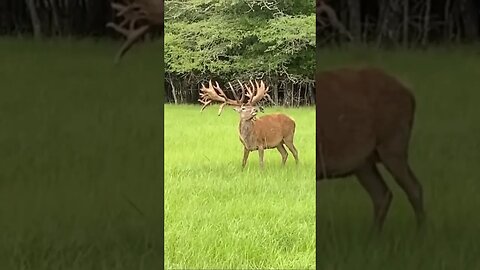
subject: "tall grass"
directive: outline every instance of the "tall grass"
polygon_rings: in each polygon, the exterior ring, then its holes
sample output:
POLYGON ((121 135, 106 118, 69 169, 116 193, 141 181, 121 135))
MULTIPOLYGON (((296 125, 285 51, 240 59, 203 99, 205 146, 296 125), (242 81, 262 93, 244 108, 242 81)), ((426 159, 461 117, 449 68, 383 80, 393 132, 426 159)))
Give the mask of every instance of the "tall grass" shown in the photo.
POLYGON ((119 44, 88 41, 64 41, 60 40, 37 43, 28 40, 0 39, 0 46, 0 230, 0 269, 162 269, 163 251, 161 206, 162 202, 161 97, 163 83, 161 79, 161 44, 138 46, 119 66, 114 66, 112 61, 119 44))
POLYGON ((267 108, 266 113, 285 112, 296 120, 295 144, 299 151, 300 165, 296 165, 291 153, 285 167, 281 167, 281 156, 276 149, 265 151, 265 170, 259 170, 258 152, 251 152, 245 171, 241 170, 243 147, 238 137, 238 114, 228 107, 221 116, 217 116, 217 108, 210 107, 200 114, 200 106, 185 106, 165 105, 165 232, 166 268, 197 269, 315 269, 315 152, 314 148, 315 136, 315 111, 313 107, 297 109, 267 108))
POLYGON ((317 184, 317 239, 318 269, 480 269, 480 232, 478 225, 480 221, 479 206, 480 178, 477 170, 480 157, 480 127, 478 123, 480 92, 480 55, 475 47, 460 47, 456 49, 445 49, 439 48, 422 51, 399 50, 393 51, 376 51, 372 49, 325 50, 318 52, 317 64, 320 70, 341 66, 373 65, 383 67, 410 85, 417 99, 417 110, 410 154, 411 164, 424 188, 428 222, 424 233, 416 234, 413 213, 403 192, 386 172, 382 171, 394 193, 394 199, 382 235, 373 239, 368 234, 372 220, 371 204, 367 194, 353 178, 317 184))
POLYGON ((317 228, 315 237, 314 174, 315 110, 311 108, 295 109, 269 108, 267 113, 282 109, 297 120, 296 142, 302 164, 295 166, 291 154, 285 168, 280 167, 280 156, 276 150, 267 150, 265 171, 258 170, 258 154, 252 152, 245 172, 240 169, 242 150, 237 134, 238 116, 230 109, 219 118, 212 107, 200 115, 198 106, 165 106, 166 114, 163 124, 160 114, 163 85, 160 64, 162 55, 160 44, 135 48, 119 66, 112 65, 112 58, 119 44, 55 40, 36 44, 28 40, 0 39, 0 231, 0 269, 144 269, 179 268, 315 268, 315 242, 319 269, 480 269, 480 236, 478 211, 480 186, 477 168, 480 157, 480 126, 477 119, 480 82, 480 56, 476 48, 464 47, 454 50, 435 49, 423 51, 324 50, 318 53, 319 69, 343 65, 371 64, 384 67, 411 85, 417 98, 417 114, 411 148, 411 163, 425 190, 428 223, 424 234, 415 233, 412 212, 404 195, 391 178, 382 170, 395 196, 382 236, 370 239, 371 209, 369 198, 353 178, 317 184, 317 228), (165 266, 163 260, 161 176, 165 176, 165 266), (161 125, 165 124, 165 175, 162 175, 161 125))

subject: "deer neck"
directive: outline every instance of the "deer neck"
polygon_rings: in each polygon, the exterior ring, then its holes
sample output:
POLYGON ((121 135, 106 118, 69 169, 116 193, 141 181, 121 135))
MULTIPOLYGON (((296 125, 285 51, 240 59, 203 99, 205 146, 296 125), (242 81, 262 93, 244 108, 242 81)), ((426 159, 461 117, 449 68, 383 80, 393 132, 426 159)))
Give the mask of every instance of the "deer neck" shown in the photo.
POLYGON ((254 132, 255 120, 255 119, 246 120, 242 119, 241 119, 239 124, 239 128, 240 138, 245 147, 250 150, 256 149, 257 145, 256 144, 256 140, 254 132))

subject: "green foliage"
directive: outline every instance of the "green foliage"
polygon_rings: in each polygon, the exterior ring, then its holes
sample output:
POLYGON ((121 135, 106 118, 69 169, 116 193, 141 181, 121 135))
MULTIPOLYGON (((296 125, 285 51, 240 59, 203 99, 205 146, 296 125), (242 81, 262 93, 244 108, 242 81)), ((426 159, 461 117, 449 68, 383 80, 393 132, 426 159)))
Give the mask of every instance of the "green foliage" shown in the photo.
POLYGON ((245 1, 207 0, 190 0, 188 1, 166 1, 165 61, 167 73, 176 74, 213 74, 223 76, 252 76, 260 74, 295 77, 302 79, 312 78, 315 67, 315 23, 314 6, 308 1, 275 1, 270 2, 254 0, 245 1))

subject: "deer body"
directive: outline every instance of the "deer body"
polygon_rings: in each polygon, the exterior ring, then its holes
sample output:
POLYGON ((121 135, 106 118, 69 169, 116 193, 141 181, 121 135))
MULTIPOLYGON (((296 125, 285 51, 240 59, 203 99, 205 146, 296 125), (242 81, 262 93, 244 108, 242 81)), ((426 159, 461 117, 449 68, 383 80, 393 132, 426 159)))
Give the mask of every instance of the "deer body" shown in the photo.
POLYGON ((374 213, 374 223, 379 230, 382 226, 392 199, 392 193, 378 171, 377 163, 383 164, 387 170, 406 193, 416 215, 418 225, 422 225, 424 219, 423 198, 422 187, 415 176, 408 162, 408 149, 415 112, 415 98, 408 88, 395 78, 376 68, 364 68, 358 69, 344 68, 317 73, 316 77, 317 127, 317 181, 354 175, 370 196, 373 203, 374 213))
MULTIPOLYGON (((285 144, 292 153, 297 163, 298 163, 298 153, 293 143, 293 139, 295 131, 295 123, 293 119, 283 114, 273 114, 257 118, 255 117, 256 113, 252 118, 248 116, 253 114, 247 110, 243 115, 241 109, 238 109, 241 119, 239 125, 239 134, 240 140, 244 146, 244 158, 242 163, 242 167, 245 167, 248 157, 249 152, 259 150, 260 166, 264 167, 263 154, 263 150, 277 148, 282 156, 282 164, 285 164, 288 154, 284 146, 285 144)), ((250 108, 250 110, 257 110, 254 108, 250 108)))
POLYGON ((266 149, 270 149, 275 148, 286 139, 291 140, 295 131, 295 122, 289 117, 283 114, 270 114, 272 115, 263 116, 253 120, 246 120, 242 119, 239 124, 239 130, 240 138, 245 148, 252 150, 256 150, 260 147, 266 149))

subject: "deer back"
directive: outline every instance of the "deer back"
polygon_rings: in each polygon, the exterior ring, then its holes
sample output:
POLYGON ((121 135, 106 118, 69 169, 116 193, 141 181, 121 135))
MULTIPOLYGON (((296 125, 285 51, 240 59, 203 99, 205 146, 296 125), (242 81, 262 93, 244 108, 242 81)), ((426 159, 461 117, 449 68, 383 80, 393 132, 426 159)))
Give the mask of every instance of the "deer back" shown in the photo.
POLYGON ((375 147, 383 141, 387 141, 396 136, 409 136, 413 119, 414 109, 414 101, 413 96, 407 87, 402 84, 399 80, 376 68, 345 68, 321 72, 316 74, 317 129, 317 141, 319 145, 321 158, 327 170, 341 174, 346 173, 351 169, 356 167, 374 152, 375 147))
POLYGON ((289 117, 284 114, 273 114, 260 117, 253 122, 253 133, 255 137, 257 144, 266 147, 272 148, 278 146, 285 139, 293 138, 295 130, 296 125, 293 119, 289 117))

